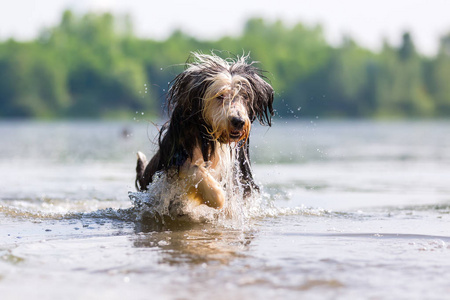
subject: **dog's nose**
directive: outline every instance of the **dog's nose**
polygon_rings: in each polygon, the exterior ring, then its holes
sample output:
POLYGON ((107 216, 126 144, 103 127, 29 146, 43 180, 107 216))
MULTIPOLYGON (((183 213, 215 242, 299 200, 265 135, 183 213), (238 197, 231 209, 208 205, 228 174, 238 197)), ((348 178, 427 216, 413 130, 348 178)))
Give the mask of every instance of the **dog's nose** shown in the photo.
POLYGON ((245 123, 245 120, 239 117, 232 117, 230 121, 232 126, 237 129, 242 129, 245 123))

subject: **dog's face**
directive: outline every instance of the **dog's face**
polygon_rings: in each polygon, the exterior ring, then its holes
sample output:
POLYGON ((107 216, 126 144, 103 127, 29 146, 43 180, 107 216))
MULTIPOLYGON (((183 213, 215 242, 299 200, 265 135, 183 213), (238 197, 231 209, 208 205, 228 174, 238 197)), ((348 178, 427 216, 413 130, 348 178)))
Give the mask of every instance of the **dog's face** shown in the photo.
POLYGON ((187 69, 176 77, 171 86, 168 97, 169 108, 172 112, 172 120, 176 119, 182 128, 184 122, 189 122, 196 125, 203 125, 211 139, 224 143, 246 141, 249 135, 251 124, 257 118, 261 124, 271 125, 271 116, 273 116, 273 89, 263 78, 259 69, 246 61, 247 57, 241 57, 236 60, 226 60, 214 55, 194 54, 194 62, 187 64, 187 69))
POLYGON ((227 72, 223 72, 216 75, 211 81, 211 83, 205 92, 203 100, 203 109, 202 114, 205 121, 211 129, 209 133, 217 140, 221 143, 225 143, 236 142, 247 139, 251 128, 251 123, 248 112, 252 104, 253 94, 250 83, 243 77, 239 75, 233 75, 227 72))

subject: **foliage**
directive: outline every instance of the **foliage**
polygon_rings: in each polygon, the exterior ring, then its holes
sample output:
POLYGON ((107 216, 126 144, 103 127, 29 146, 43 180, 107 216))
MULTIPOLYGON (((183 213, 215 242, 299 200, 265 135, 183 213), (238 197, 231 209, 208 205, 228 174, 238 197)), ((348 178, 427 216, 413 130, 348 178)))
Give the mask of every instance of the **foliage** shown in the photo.
POLYGON ((150 113, 154 115, 162 113, 165 94, 171 80, 182 70, 182 66, 192 51, 212 52, 224 56, 240 55, 250 53, 252 59, 259 62, 260 67, 268 71, 267 76, 276 91, 276 112, 282 116, 394 117, 444 117, 450 115, 450 85, 446 82, 450 76, 450 34, 442 38, 439 53, 433 57, 422 57, 416 50, 412 35, 404 32, 402 44, 397 47, 385 44, 382 51, 378 53, 362 48, 349 37, 345 37, 339 47, 333 47, 326 42, 321 26, 308 27, 300 23, 290 27, 280 21, 269 23, 262 19, 250 19, 244 27, 241 35, 234 37, 223 37, 215 41, 198 40, 179 30, 163 41, 136 38, 129 16, 119 17, 108 14, 88 14, 81 16, 65 11, 59 25, 43 31, 37 40, 29 42, 4 41, 0 43, 0 117, 51 118, 94 118, 133 114, 137 111, 150 113))

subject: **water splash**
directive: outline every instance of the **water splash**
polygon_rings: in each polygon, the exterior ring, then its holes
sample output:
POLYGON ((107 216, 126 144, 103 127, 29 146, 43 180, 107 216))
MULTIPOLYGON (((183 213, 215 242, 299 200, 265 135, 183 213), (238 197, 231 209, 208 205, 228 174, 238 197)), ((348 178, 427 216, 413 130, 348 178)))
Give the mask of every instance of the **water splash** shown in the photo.
POLYGON ((227 200, 222 209, 218 210, 204 205, 200 205, 189 200, 184 187, 186 185, 180 180, 173 180, 177 175, 173 173, 167 174, 162 172, 156 173, 149 187, 148 191, 142 192, 128 193, 133 205, 138 212, 138 221, 146 222, 150 220, 160 221, 164 222, 167 217, 171 219, 185 219, 196 222, 205 222, 218 223, 222 225, 234 227, 243 227, 248 219, 248 214, 253 208, 254 201, 260 197, 256 194, 244 200, 243 188, 238 182, 237 177, 239 165, 239 161, 237 156, 238 149, 223 145, 224 149, 221 153, 220 167, 218 166, 222 171, 220 183, 224 191, 227 200))
POLYGON ((146 223, 152 222, 181 221, 205 223, 212 223, 216 225, 239 229, 248 228, 254 220, 266 217, 275 217, 285 215, 322 215, 326 213, 323 209, 309 209, 305 207, 287 208, 276 207, 272 196, 266 193, 253 190, 250 196, 244 196, 244 188, 238 179, 239 165, 238 150, 232 147, 231 151, 224 151, 224 153, 232 153, 226 158, 221 161, 222 177, 220 183, 225 193, 227 199, 222 209, 215 209, 202 204, 195 203, 189 200, 182 182, 172 179, 177 174, 167 174, 163 172, 156 173, 147 192, 130 192, 129 197, 136 212, 137 221, 146 223))

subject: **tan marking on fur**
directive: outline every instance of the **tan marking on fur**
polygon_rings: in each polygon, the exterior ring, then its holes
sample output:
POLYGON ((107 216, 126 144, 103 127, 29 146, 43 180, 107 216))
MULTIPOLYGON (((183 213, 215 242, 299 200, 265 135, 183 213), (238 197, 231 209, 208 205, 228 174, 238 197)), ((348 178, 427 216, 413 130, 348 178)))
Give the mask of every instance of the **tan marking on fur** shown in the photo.
POLYGON ((223 162, 225 152, 218 144, 216 148, 216 153, 212 156, 212 160, 207 162, 204 161, 201 153, 200 148, 196 148, 192 158, 186 161, 184 165, 180 168, 179 179, 184 183, 189 200, 195 201, 200 204, 204 204, 211 207, 221 209, 225 202, 225 194, 219 182, 220 181, 221 167, 220 162, 223 162))

